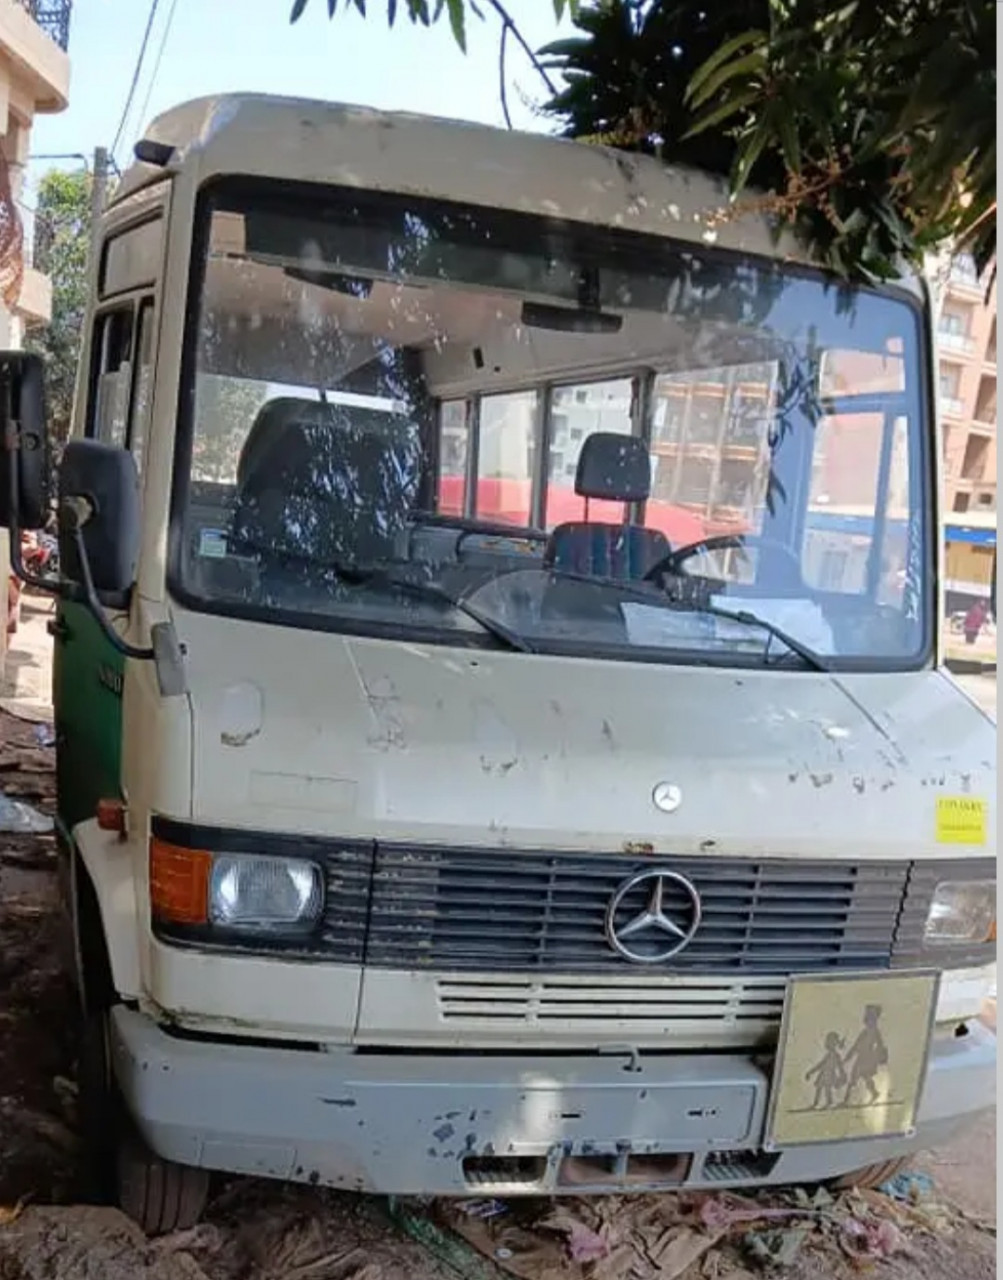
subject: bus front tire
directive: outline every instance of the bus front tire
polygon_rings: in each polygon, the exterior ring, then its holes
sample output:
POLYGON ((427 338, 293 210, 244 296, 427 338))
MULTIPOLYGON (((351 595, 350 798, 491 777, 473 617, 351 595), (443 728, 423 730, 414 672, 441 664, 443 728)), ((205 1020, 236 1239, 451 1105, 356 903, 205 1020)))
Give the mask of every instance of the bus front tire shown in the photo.
POLYGON ((193 1227, 199 1222, 208 1198, 210 1176, 207 1170, 177 1164, 153 1153, 131 1123, 109 1066, 107 1013, 92 1011, 83 1018, 78 1066, 80 1124, 88 1197, 97 1203, 116 1204, 149 1235, 160 1235, 193 1227))
POLYGON ((209 1190, 209 1174, 207 1170, 182 1165, 162 1158, 153 1153, 137 1133, 128 1130, 120 1139, 117 1154, 117 1200, 120 1208, 138 1223, 147 1235, 155 1236, 195 1227, 204 1212, 209 1190))
POLYGON ((829 1184, 832 1189, 838 1192, 858 1189, 863 1190, 877 1189, 909 1168, 910 1157, 901 1157, 873 1164, 844 1175, 834 1180, 829 1184))

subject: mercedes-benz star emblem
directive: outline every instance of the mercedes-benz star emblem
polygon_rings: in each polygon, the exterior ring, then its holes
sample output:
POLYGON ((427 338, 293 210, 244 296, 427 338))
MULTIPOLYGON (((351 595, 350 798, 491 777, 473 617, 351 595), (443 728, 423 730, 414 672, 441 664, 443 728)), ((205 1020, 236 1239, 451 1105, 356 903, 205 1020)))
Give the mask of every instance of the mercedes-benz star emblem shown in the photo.
POLYGON ((699 893, 693 884, 684 876, 667 869, 652 869, 637 873, 622 883, 614 894, 607 908, 605 930, 610 946, 631 963, 654 964, 667 960, 681 952, 692 940, 700 924, 702 911, 699 893))
POLYGON ((661 782, 655 786, 652 795, 652 800, 656 808, 665 813, 673 813, 680 807, 682 800, 682 791, 677 785, 667 782, 661 782))

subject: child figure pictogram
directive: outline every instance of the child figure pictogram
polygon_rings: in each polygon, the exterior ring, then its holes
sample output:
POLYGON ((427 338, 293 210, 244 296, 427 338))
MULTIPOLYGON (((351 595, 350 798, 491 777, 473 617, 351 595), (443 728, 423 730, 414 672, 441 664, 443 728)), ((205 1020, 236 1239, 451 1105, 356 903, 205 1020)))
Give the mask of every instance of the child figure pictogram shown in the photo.
POLYGON ((830 1030, 825 1039, 825 1051, 821 1059, 804 1074, 807 1082, 815 1081, 815 1092, 811 1110, 824 1109, 828 1109, 834 1107, 834 1094, 844 1087, 847 1081, 847 1077, 842 1057, 844 1041, 836 1032, 830 1030))

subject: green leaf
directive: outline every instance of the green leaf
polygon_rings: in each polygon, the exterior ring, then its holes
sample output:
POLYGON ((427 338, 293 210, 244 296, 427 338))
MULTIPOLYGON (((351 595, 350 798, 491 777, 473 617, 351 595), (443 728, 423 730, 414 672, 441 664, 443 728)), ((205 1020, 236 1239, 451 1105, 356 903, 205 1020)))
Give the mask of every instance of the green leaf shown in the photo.
POLYGON ((801 171, 801 149, 799 135, 795 115, 786 104, 782 104, 777 116, 777 129, 786 166, 791 173, 798 175, 801 171))
POLYGON ((306 8, 308 0, 294 0, 290 16, 290 23, 295 23, 299 20, 306 8))
POLYGON ((704 83, 719 67, 740 50, 754 43, 766 43, 766 33, 760 30, 752 29, 725 41, 692 75, 686 91, 686 101, 699 90, 704 83))
POLYGON ((547 44, 538 51, 539 56, 553 56, 563 58, 577 59, 592 49, 592 39, 585 37, 568 37, 547 44))
POLYGON ((388 19, 388 27, 393 28, 395 22, 397 10, 397 0, 388 0, 388 11, 387 15, 388 19))
POLYGON ((769 64, 762 51, 756 50, 720 67, 703 81, 698 88, 694 89, 692 80, 687 91, 687 101, 693 109, 699 108, 730 80, 764 70, 769 64))
POLYGON ((465 0, 447 0, 448 15, 451 29, 455 40, 460 49, 465 53, 467 48, 466 42, 465 19, 465 0))
POLYGON ((719 125, 739 111, 749 106, 761 98, 761 90, 757 87, 737 92, 731 95, 722 103, 699 115, 691 126, 681 137, 680 141, 685 141, 719 125))
POLYGON ((731 175, 731 189, 733 194, 738 195, 745 186, 752 170, 767 144, 776 137, 773 131, 772 111, 769 107, 760 114, 759 122, 739 147, 731 175))

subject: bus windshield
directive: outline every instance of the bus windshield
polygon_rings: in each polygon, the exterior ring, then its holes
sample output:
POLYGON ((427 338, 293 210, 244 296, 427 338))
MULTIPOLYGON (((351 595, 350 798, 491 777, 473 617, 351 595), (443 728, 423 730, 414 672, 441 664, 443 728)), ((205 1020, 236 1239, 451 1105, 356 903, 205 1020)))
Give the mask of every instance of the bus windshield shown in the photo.
POLYGON ((301 191, 233 181, 202 197, 178 445, 171 589, 188 607, 296 626, 448 644, 505 644, 528 651, 633 661, 753 664, 816 655, 833 668, 883 669, 919 666, 926 660, 932 629, 929 433, 925 424, 921 309, 902 293, 849 288, 803 268, 690 243, 495 210, 343 190, 301 191))

